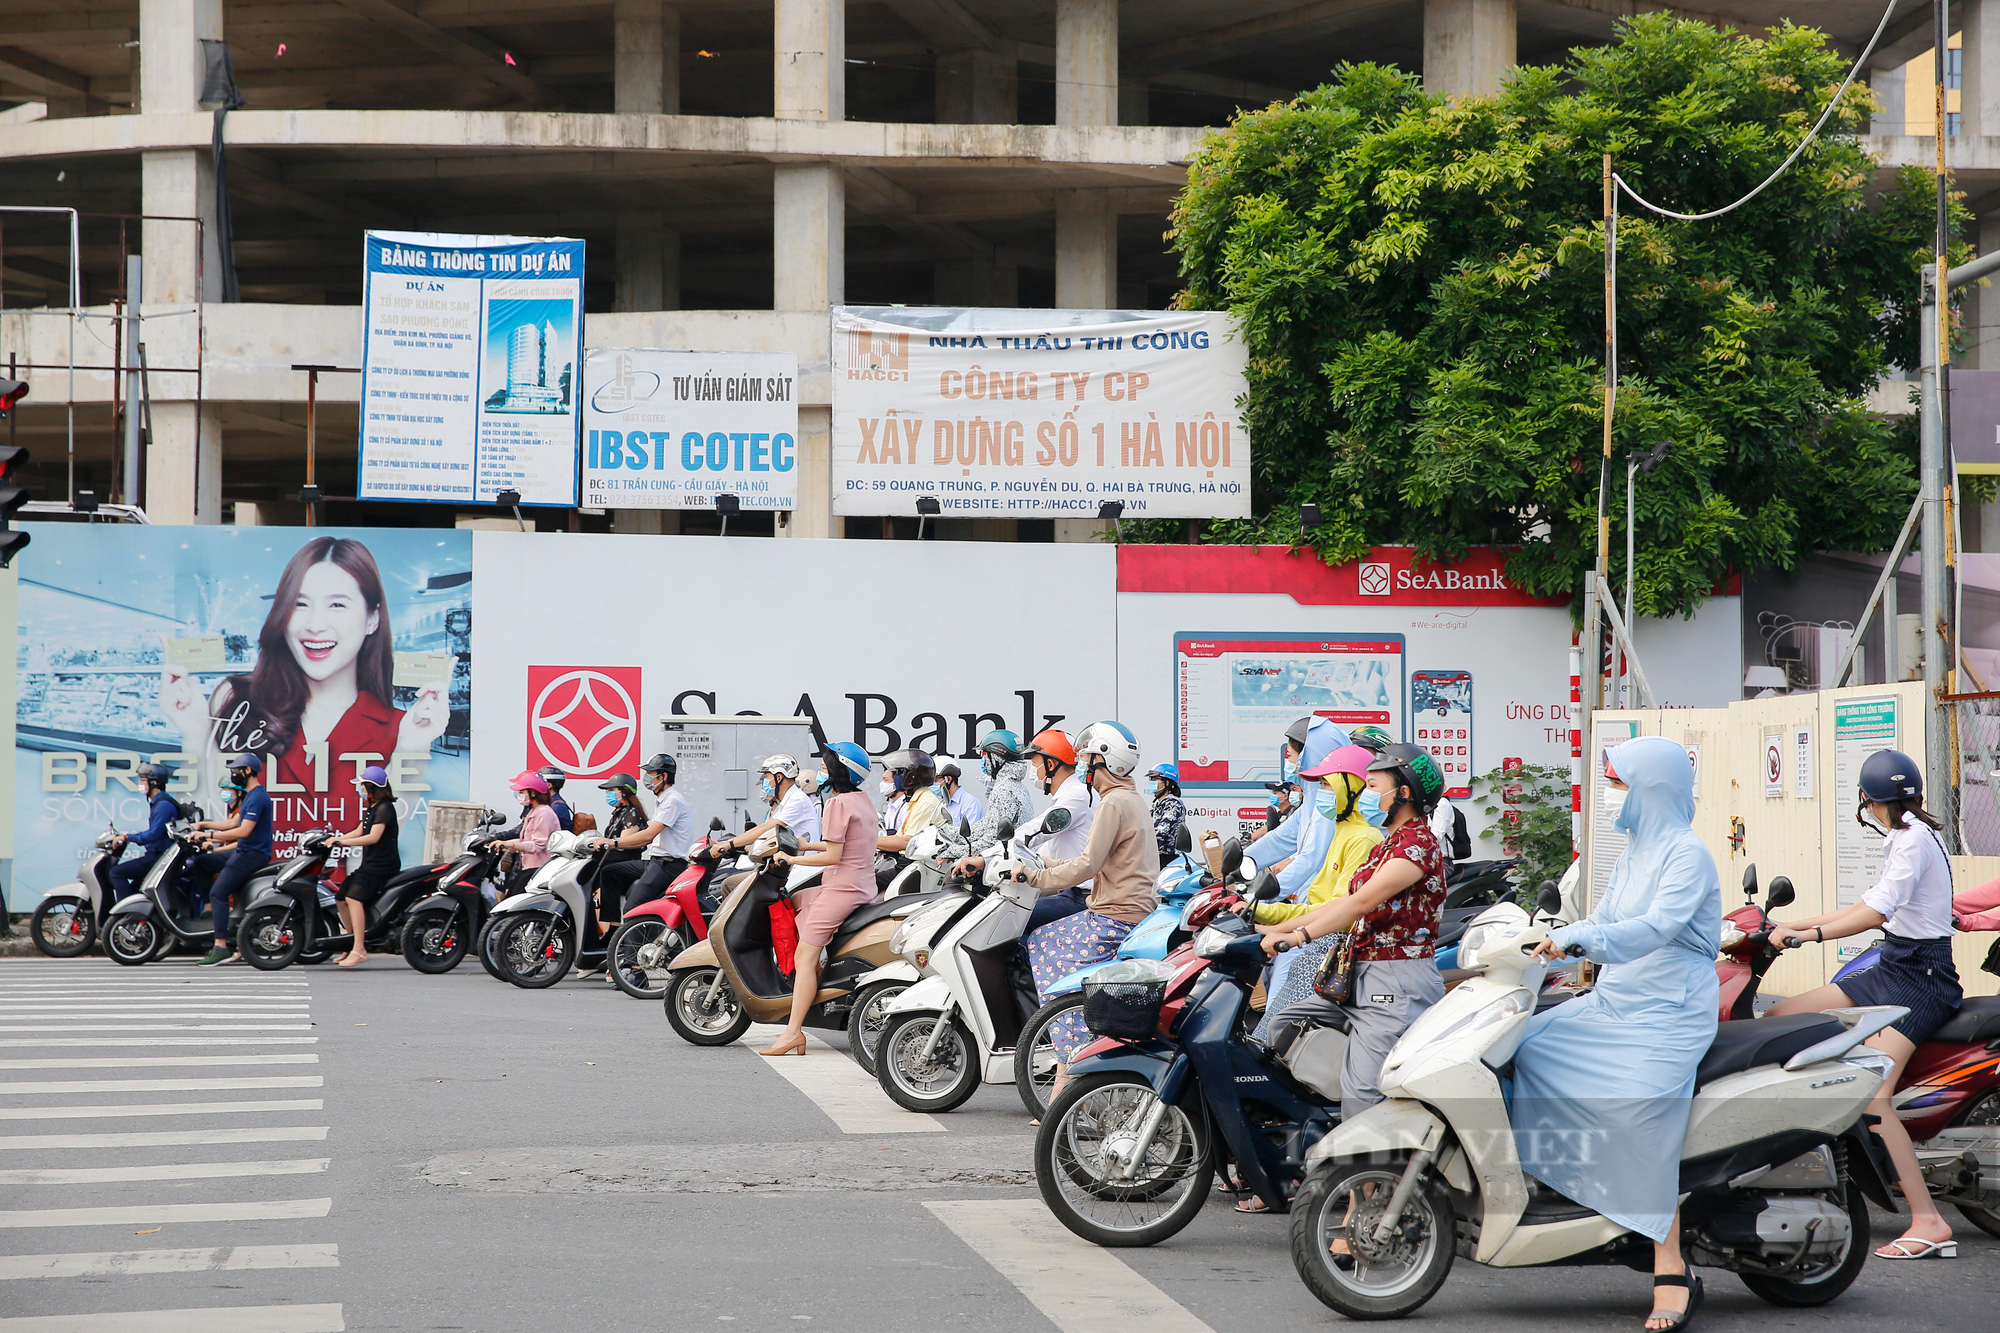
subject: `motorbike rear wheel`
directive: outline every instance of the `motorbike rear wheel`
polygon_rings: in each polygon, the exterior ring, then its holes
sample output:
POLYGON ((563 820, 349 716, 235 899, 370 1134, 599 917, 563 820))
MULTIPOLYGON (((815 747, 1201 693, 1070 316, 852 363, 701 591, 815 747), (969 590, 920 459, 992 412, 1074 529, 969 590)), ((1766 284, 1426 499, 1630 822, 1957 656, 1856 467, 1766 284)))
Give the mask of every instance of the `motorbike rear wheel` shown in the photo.
POLYGON ((875 1051, 878 1081, 887 1095, 905 1109, 920 1113, 941 1113, 957 1109, 977 1091, 982 1080, 982 1060, 977 1040, 958 1018, 946 1018, 935 1011, 914 1011, 894 1015, 885 1023, 875 1051), (947 1030, 940 1034, 927 1059, 922 1053, 939 1021, 947 1023, 947 1030))
POLYGON ((677 1034, 690 1043, 703 1046, 721 1046, 737 1042, 751 1026, 751 1016, 738 1000, 725 975, 717 986, 719 968, 713 966, 689 967, 672 974, 664 999, 666 1017, 677 1034), (713 987, 716 993, 711 1001, 709 993, 713 987))
POLYGON ((1057 996, 1041 1007, 1022 1027, 1015 1055, 1016 1086, 1024 1106, 1032 1117, 1040 1118, 1046 1113, 1056 1074, 1057 1057, 1048 1036, 1049 1028, 1058 1018, 1081 1007, 1082 997, 1080 992, 1057 996))
POLYGON ((36 947, 44 954, 53 958, 77 957, 89 951, 96 939, 96 925, 92 911, 81 899, 70 897, 44 899, 34 910, 29 923, 30 934, 36 947))
POLYGON ((499 968, 493 952, 493 940, 495 929, 501 918, 489 917, 479 934, 475 943, 477 954, 486 972, 494 979, 503 981, 507 979, 499 968))
POLYGON ((1311 1293, 1325 1305, 1352 1319, 1400 1318, 1423 1306, 1442 1286, 1456 1257, 1452 1201, 1439 1177, 1427 1170, 1407 1199, 1394 1234, 1378 1242, 1373 1233, 1403 1173, 1403 1162, 1343 1161, 1310 1177, 1292 1201, 1290 1236, 1294 1266, 1311 1293), (1339 1255, 1330 1248, 1336 1242, 1348 1247, 1339 1255))
POLYGON ((304 950, 304 932, 289 920, 296 910, 283 905, 275 904, 253 909, 244 916, 236 937, 237 950, 245 961, 258 970, 272 971, 281 970, 299 960, 304 950))
POLYGON ((686 933, 656 917, 640 917, 620 924, 609 940, 607 948, 607 967, 614 984, 626 995, 641 999, 660 999, 665 995, 669 977, 667 966, 689 943, 686 933))
POLYGON ((882 1011, 883 1006, 906 990, 909 983, 902 980, 890 980, 871 984, 857 993, 848 1024, 849 1052, 864 1072, 871 1076, 878 1075, 876 1056, 881 1036, 887 1020, 882 1011))
POLYGON ((451 908, 434 908, 412 914, 404 926, 400 946, 401 954, 410 967, 424 974, 435 975, 449 972, 462 961, 468 950, 467 931, 453 923, 457 913, 451 908))
POLYGON ((504 979, 523 989, 542 989, 555 985, 568 973, 575 959, 577 948, 577 932, 570 923, 549 913, 528 911, 512 914, 495 929, 491 946, 492 953, 504 979))
POLYGON ((1208 1124, 1202 1112, 1168 1104, 1154 1137, 1128 1180, 1114 1177, 1120 1151, 1136 1150, 1136 1131, 1160 1104, 1151 1085, 1133 1074, 1119 1072, 1074 1077, 1044 1115, 1034 1146, 1034 1168, 1041 1197, 1058 1220, 1075 1234, 1102 1247, 1146 1247, 1171 1237, 1191 1222, 1205 1204, 1215 1169, 1208 1124))
POLYGON ((1847 1249, 1838 1262, 1820 1268, 1801 1281, 1747 1273, 1737 1275, 1747 1288, 1769 1303, 1787 1308, 1804 1308, 1822 1305, 1841 1295, 1859 1275, 1871 1252, 1871 1222, 1868 1204, 1857 1183, 1848 1181, 1842 1203, 1848 1213, 1850 1232, 1847 1249))
POLYGON ((151 918, 115 915, 105 933, 105 951, 115 962, 129 966, 141 965, 160 955, 171 946, 171 938, 151 918))
MULTIPOLYGON (((1985 1191, 1980 1194, 1981 1205, 1960 1201, 1954 1203, 1960 1213, 1977 1227, 1991 1235, 2000 1236, 2000 1193, 1985 1191)), ((2000 1089, 1989 1093, 1971 1106, 1957 1123, 1961 1126, 1992 1127, 2000 1124, 2000 1089)))

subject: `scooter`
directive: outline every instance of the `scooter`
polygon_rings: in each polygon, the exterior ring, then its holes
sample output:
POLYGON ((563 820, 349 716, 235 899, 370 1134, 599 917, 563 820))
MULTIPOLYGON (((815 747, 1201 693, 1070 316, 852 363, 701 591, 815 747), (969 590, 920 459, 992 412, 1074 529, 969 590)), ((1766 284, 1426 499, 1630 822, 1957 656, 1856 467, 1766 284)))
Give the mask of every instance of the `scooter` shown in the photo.
MULTIPOLYGON (((1911 1139, 1934 1201, 1953 1204, 1966 1219, 1990 1234, 2000 1236, 2000 997, 1967 997, 1958 1013, 1926 1038, 1903 1069, 1892 1102, 1911 1139)), ((1795 892, 1787 876, 1773 878, 1763 906, 1757 905, 1756 867, 1747 867, 1743 882, 1746 904, 1725 916, 1717 969, 1722 988, 1721 1015, 1726 1020, 1751 1019, 1763 977, 1780 953, 1769 942, 1770 912, 1791 904, 1795 892)), ((1835 973, 1834 984, 1866 964, 1866 954, 1835 973)))
POLYGON ((969 900, 971 890, 964 880, 950 873, 952 866, 970 852, 970 825, 963 819, 956 831, 940 824, 914 833, 904 852, 911 862, 891 883, 891 890, 936 880, 935 900, 905 917, 890 942, 895 958, 857 980, 855 1005, 848 1024, 849 1052, 867 1075, 876 1075, 875 1053, 886 1018, 885 1004, 929 974, 932 940, 953 909, 969 900), (921 866, 934 873, 919 881, 916 873, 921 866))
MULTIPOLYGON (((777 852, 796 853, 797 838, 781 825, 760 835, 748 850, 755 870, 733 876, 723 884, 724 902, 709 924, 709 938, 689 946, 673 959, 663 1007, 669 1023, 682 1039, 700 1046, 722 1046, 739 1040, 753 1021, 782 1022, 789 1018, 792 999, 792 949, 774 950, 773 908, 782 916, 795 893, 820 881, 821 868, 789 866, 774 861, 777 852)), ((890 960, 889 943, 901 917, 934 898, 930 894, 907 894, 862 905, 849 914, 829 942, 814 1001, 806 1016, 806 1026, 837 1030, 847 1028, 859 978, 890 960)))
MULTIPOLYGON (((1086 1006, 1095 1039, 1069 1065, 1070 1081, 1043 1117, 1033 1152, 1038 1188, 1050 1211, 1073 1233, 1104 1246, 1147 1246, 1168 1239, 1190 1223, 1205 1203, 1219 1158, 1229 1161, 1236 1184, 1275 1213, 1287 1212, 1304 1174, 1306 1150, 1338 1121, 1346 1032, 1340 1022, 1287 1035, 1282 1050, 1247 1040, 1259 1016, 1247 1006, 1266 964, 1258 931, 1236 910, 1245 902, 1239 885, 1226 881, 1201 890, 1188 904, 1196 939, 1165 959, 1164 977, 1141 1002, 1122 1007, 1126 1026, 1113 1031, 1086 1006)), ((1249 892, 1252 901, 1270 901, 1280 892, 1274 872, 1260 868, 1249 892)))
POLYGON ((110 871, 119 857, 118 832, 108 827, 94 842, 75 880, 47 889, 30 917, 29 930, 36 948, 51 958, 73 958, 89 952, 117 895, 110 871))
MULTIPOLYGON (((141 882, 139 891, 122 898, 112 906, 103 931, 106 954, 122 965, 135 966, 163 957, 181 945, 206 952, 216 940, 207 904, 193 901, 184 880, 189 863, 201 850, 194 824, 200 812, 191 809, 188 817, 168 825, 170 842, 141 882)), ((234 937, 246 905, 275 880, 283 865, 275 861, 259 869, 238 890, 229 925, 229 939, 234 937)))
POLYGON ((692 847, 688 865, 660 897, 638 905, 626 912, 608 944, 608 973, 613 983, 624 993, 638 999, 663 998, 668 980, 668 965, 685 948, 708 937, 708 914, 716 907, 713 898, 703 901, 710 880, 716 872, 717 858, 707 853, 716 835, 725 827, 719 816, 711 821, 710 832, 692 847))
POLYGON ((1070 812, 1054 806, 1027 829, 1002 828, 999 844, 987 854, 982 880, 967 902, 937 927, 928 946, 930 974, 880 1005, 885 1021, 874 1052, 877 1078, 887 1095, 905 1110, 944 1113, 966 1102, 983 1082, 1014 1082, 1015 1047, 1026 1022, 1039 1008, 1034 982, 1018 946, 1039 895, 1019 875, 1044 863, 1023 839, 1067 828, 1070 812))
MULTIPOLYGON (((333 851, 331 829, 308 832, 270 886, 252 900, 237 931, 237 949, 245 961, 259 970, 279 970, 301 961, 322 961, 336 951, 354 947, 352 931, 338 909, 336 893, 322 881, 326 864, 333 851)), ((400 949, 405 920, 414 904, 428 897, 455 862, 437 862, 404 869, 389 879, 374 902, 365 905, 363 940, 366 950, 385 953, 400 949)))
MULTIPOLYGON (((497 873, 501 853, 491 845, 502 838, 498 827, 506 821, 502 814, 488 809, 473 832, 466 837, 461 853, 441 872, 428 895, 411 905, 402 928, 399 949, 405 961, 416 971, 434 975, 453 971, 482 936, 489 912, 483 884, 497 873)), ((489 952, 481 950, 481 959, 490 974, 501 979, 489 952)))
MULTIPOLYGON (((1518 1161, 1504 1084, 1535 1007, 1547 965, 1531 954, 1548 936, 1548 925, 1505 904, 1466 932, 1460 963, 1475 974, 1420 1016, 1389 1053, 1379 1078, 1386 1100, 1331 1131, 1307 1153, 1308 1177, 1292 1207, 1291 1244, 1295 1266, 1314 1297, 1351 1318, 1402 1318, 1436 1295, 1459 1254, 1494 1268, 1611 1262, 1650 1271, 1653 1246, 1645 1237, 1532 1181, 1518 1161)), ((1869 1254, 1869 1200, 1891 1209, 1883 1151, 1862 1114, 1893 1062, 1861 1043, 1908 1011, 1887 1005, 1722 1024, 1700 1067, 1681 1155, 1681 1239, 1689 1264, 1733 1270, 1760 1298, 1793 1308, 1825 1304, 1850 1286, 1869 1254)), ((1221 964, 1256 944, 1218 933, 1197 939, 1195 950, 1221 964)), ((1548 914, 1561 905, 1552 885, 1537 906, 1548 914)))
POLYGON ((491 913, 486 946, 502 979, 527 990, 546 988, 557 984, 576 963, 589 968, 604 960, 608 941, 601 935, 589 892, 581 882, 584 871, 601 860, 603 854, 593 849, 596 834, 579 835, 565 830, 551 835, 546 846, 550 857, 522 890, 499 903, 491 913))

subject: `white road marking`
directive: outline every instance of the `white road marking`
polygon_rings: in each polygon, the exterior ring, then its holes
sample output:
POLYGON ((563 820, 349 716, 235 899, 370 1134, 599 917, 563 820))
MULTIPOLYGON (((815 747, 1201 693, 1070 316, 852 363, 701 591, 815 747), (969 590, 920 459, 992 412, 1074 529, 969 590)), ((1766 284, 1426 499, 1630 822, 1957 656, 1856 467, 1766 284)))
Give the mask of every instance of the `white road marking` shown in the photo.
POLYGON ((121 1057, 76 1058, 0 1059, 0 1070, 160 1067, 200 1066, 205 1067, 317 1064, 320 1057, 312 1052, 218 1056, 121 1057))
POLYGON ((0 1331, 7 1333, 346 1333, 341 1304, 322 1304, 176 1309, 85 1315, 65 1315, 0 1318, 0 1331))
POLYGON ((59 1185, 309 1174, 325 1172, 331 1159, 274 1159, 275 1160, 104 1167, 22 1169, 0 1170, 0 1185, 59 1185))
POLYGON ((306 1019, 310 1016, 307 1008, 273 1008, 245 1006, 241 1008, 163 1009, 155 1007, 123 1007, 83 1010, 56 1009, 25 1011, 0 1010, 0 1021, 34 1021, 69 1017, 89 1020, 136 1019, 173 1020, 258 1019, 306 1019))
POLYGON ((0 1257, 0 1280, 60 1277, 117 1276, 258 1269, 339 1267, 337 1245, 331 1243, 287 1246, 251 1246, 9 1256, 0 1257))
POLYGON ((189 1204, 124 1205, 0 1211, 0 1228, 29 1228, 71 1226, 182 1223, 313 1218, 329 1216, 332 1199, 318 1199, 189 1204))
MULTIPOLYGON (((877 1081, 862 1071, 849 1055, 828 1046, 809 1035, 806 1056, 758 1057, 758 1063, 775 1071, 809 1099, 846 1134, 874 1134, 944 1132, 945 1127, 935 1116, 907 1111, 888 1099, 877 1081)), ((753 1024, 741 1042, 754 1052, 770 1044, 783 1029, 777 1025, 753 1024)))
POLYGON ((282 1111, 319 1111, 323 1109, 323 1099, 298 1099, 292 1100, 228 1101, 213 1102, 16 1108, 0 1108, 0 1120, 76 1118, 114 1118, 191 1114, 217 1114, 282 1111))
POLYGON ((308 1076, 272 1078, 214 1078, 7 1082, 0 1082, 0 1094, 48 1094, 121 1093, 239 1089, 305 1088, 324 1086, 324 1076, 308 1076))
POLYGON ((1089 1244, 1063 1228, 1038 1199, 927 1202, 925 1206, 1013 1285, 1063 1333, 1122 1333, 1142 1327, 1149 1333, 1212 1333, 1209 1327, 1106 1249, 1089 1244))
POLYGON ((329 1131, 328 1126, 280 1126, 272 1127, 147 1132, 118 1132, 0 1136, 0 1150, 21 1149, 92 1149, 305 1141, 325 1141, 329 1131))
POLYGON ((7 1037, 0 1040, 0 1047, 309 1047, 321 1040, 316 1037, 7 1037))
POLYGON ((310 1022, 291 1024, 267 1023, 234 1024, 179 1022, 157 1025, 126 1023, 90 1024, 70 1023, 0 1026, 0 1033, 57 1032, 166 1032, 189 1031, 310 1031, 314 1025, 310 1022))

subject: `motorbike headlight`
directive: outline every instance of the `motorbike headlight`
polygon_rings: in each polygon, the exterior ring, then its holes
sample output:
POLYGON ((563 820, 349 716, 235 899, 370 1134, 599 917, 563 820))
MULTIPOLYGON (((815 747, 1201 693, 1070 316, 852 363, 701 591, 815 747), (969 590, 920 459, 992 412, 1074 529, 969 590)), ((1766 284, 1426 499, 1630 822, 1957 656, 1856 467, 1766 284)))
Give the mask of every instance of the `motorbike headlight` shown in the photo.
POLYGON ((911 928, 914 918, 907 918, 893 931, 890 943, 890 951, 899 956, 903 955, 910 938, 911 928))
POLYGON ((1435 1005, 1417 1019, 1398 1042, 1387 1064, 1399 1066, 1404 1055, 1429 1045, 1457 1037, 1468 1037, 1507 1021, 1533 1008, 1534 996, 1524 988, 1517 988, 1467 1014, 1454 1015, 1435 1005))
POLYGON ((1733 925, 1726 925, 1723 930, 1719 942, 1719 950, 1725 952, 1742 944, 1746 937, 1743 931, 1733 925))
POLYGON ((1469 968, 1476 965, 1479 952, 1483 945, 1497 933, 1498 925, 1494 923, 1470 926, 1461 937, 1459 944, 1458 963, 1459 968, 1469 968))
POLYGON ((1194 950, 1197 956, 1212 959, 1220 956, 1226 947, 1240 937, 1239 933, 1228 932, 1210 924, 1202 930, 1197 936, 1194 942, 1194 950))
POLYGON ((301 858, 284 867, 276 877, 275 884, 280 885, 289 884, 300 876, 309 864, 307 859, 301 858))

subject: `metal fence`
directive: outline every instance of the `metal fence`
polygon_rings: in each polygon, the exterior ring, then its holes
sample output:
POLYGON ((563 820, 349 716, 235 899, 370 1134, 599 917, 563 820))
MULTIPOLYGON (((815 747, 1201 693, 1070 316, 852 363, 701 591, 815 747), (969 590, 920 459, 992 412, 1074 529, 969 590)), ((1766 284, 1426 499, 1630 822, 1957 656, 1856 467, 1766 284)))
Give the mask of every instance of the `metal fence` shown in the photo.
POLYGON ((1953 783, 1943 804, 1934 809, 1956 834, 1957 847, 1967 855, 2000 855, 2000 693, 1946 696, 1951 722, 1953 783))

